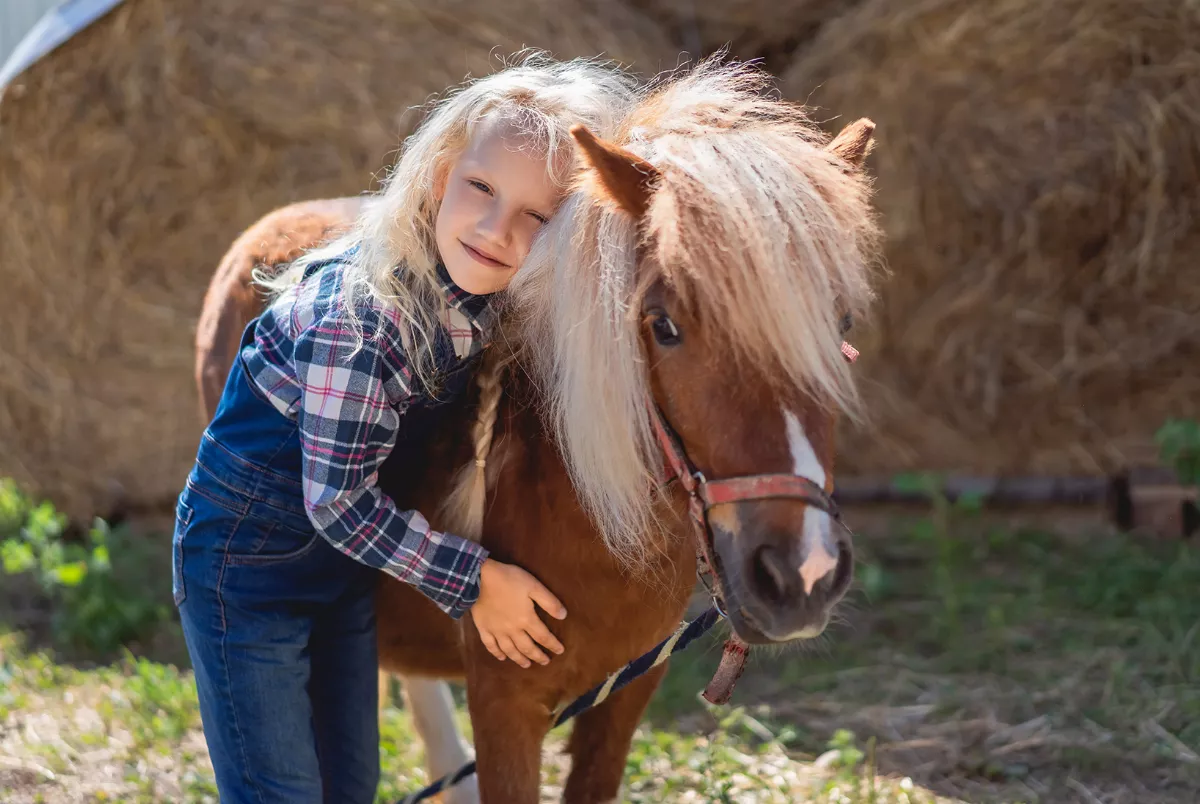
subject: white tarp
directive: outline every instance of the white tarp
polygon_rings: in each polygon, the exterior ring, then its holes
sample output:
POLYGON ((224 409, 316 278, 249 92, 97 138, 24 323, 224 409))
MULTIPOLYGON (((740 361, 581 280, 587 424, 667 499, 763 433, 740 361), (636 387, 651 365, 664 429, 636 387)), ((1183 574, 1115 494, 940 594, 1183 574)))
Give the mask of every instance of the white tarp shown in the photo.
POLYGON ((65 0, 48 10, 20 42, 0 69, 0 93, 16 77, 31 65, 66 41, 72 36, 120 4, 123 0, 65 0))

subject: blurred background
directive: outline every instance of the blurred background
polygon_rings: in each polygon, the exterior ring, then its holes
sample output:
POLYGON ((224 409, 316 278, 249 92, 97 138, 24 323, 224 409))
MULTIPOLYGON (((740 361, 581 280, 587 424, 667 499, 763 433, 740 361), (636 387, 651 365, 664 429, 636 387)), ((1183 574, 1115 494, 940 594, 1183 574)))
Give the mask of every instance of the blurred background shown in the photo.
MULTIPOLYGON (((367 191, 418 118, 411 108, 526 46, 564 57, 605 55, 647 76, 726 46, 734 58, 757 59, 832 132, 862 115, 878 124, 868 170, 875 178, 889 270, 874 317, 852 330, 871 421, 840 433, 838 485, 860 535, 858 582, 844 621, 804 651, 757 659, 734 700, 745 708, 710 712, 695 701, 720 643, 677 661, 637 741, 629 766, 630 800, 1192 802, 1200 800, 1200 571, 1195 549, 1200 448, 1200 6, 1192 0, 619 0, 0 0, 0 344, 0 584, 0 759, 0 800, 202 800, 212 792, 188 674, 169 606, 166 529, 203 426, 192 374, 194 326, 206 286, 228 244, 255 219, 287 202, 367 191), (127 709, 62 703, 120 689, 127 709)), ((403 711, 391 709, 386 757, 396 793, 416 785, 420 755, 403 711)))

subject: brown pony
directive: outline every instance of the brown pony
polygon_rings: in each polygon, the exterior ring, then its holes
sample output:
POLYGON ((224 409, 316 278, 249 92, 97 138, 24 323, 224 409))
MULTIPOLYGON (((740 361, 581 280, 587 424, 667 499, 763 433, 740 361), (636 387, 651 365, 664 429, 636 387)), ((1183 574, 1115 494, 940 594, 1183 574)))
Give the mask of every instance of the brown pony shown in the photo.
MULTIPOLYGON (((420 460, 388 460, 378 482, 401 506, 427 511, 433 526, 479 539, 497 559, 524 567, 549 586, 568 608, 566 620, 546 622, 567 648, 547 665, 524 669, 489 655, 468 618, 456 624, 404 583, 381 583, 378 604, 381 667, 409 678, 465 679, 484 802, 537 802, 542 744, 556 710, 665 637, 677 626, 695 585, 696 553, 687 483, 669 481, 655 417, 669 428, 701 487, 743 490, 709 497, 700 517, 732 628, 747 643, 780 643, 820 634, 851 581, 853 557, 848 534, 829 514, 836 414, 854 411, 857 400, 851 370, 842 356, 839 321, 869 302, 868 271, 877 235, 860 166, 870 147, 873 123, 858 120, 829 143, 797 106, 766 96, 766 77, 746 67, 705 62, 650 89, 630 116, 617 143, 600 142, 582 128, 574 132, 584 171, 504 296, 502 332, 484 360, 475 392, 418 425, 429 437, 420 460), (742 494, 764 477, 785 490, 742 494), (799 478, 811 492, 788 490, 787 481, 799 478)), ((567 803, 615 800, 632 734, 666 667, 662 665, 577 718, 568 746, 573 760, 564 795, 567 803)), ((206 299, 205 319, 233 332, 257 313, 262 302, 245 293, 254 263, 272 264, 304 238, 282 245, 269 233, 243 236, 238 278, 206 299)), ((228 339, 199 346, 197 376, 224 376, 233 357, 228 339)), ((306 230, 311 234, 346 226, 350 219, 331 211, 306 230)), ((274 212, 272 226, 287 232, 291 217, 313 214, 310 207, 274 212)))

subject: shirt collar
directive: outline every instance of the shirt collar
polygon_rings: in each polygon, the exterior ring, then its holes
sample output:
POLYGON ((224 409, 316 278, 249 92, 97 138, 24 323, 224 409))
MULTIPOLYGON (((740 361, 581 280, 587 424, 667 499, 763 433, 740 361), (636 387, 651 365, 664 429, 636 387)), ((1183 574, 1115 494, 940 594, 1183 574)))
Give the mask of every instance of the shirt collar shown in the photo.
POLYGON ((478 295, 469 293, 455 284, 443 263, 439 261, 436 266, 436 271, 442 291, 449 305, 463 314, 473 328, 483 337, 487 337, 494 319, 494 312, 490 306, 491 294, 478 295))

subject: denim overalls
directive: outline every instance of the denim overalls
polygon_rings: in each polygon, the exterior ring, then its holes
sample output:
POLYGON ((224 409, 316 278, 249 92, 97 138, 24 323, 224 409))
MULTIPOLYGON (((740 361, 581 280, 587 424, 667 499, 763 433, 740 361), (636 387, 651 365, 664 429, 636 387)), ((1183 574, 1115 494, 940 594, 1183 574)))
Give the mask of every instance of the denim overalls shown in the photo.
MULTIPOLYGON (((248 380, 240 352, 252 342, 256 320, 247 327, 214 417, 202 437, 194 467, 179 498, 173 544, 173 592, 196 677, 202 719, 222 804, 332 801, 371 804, 378 781, 377 653, 373 596, 380 574, 339 552, 314 529, 304 510, 301 482, 301 455, 297 423, 281 415, 248 380)), ((430 428, 423 424, 437 417, 429 400, 417 400, 405 413, 396 446, 388 460, 409 460, 430 428)), ((467 360, 445 376, 439 405, 463 394, 478 360, 467 360)), ((447 335, 434 341, 439 365, 455 365, 453 348, 447 335)))

